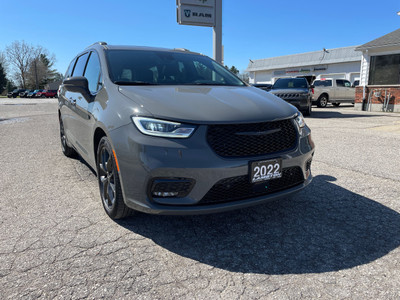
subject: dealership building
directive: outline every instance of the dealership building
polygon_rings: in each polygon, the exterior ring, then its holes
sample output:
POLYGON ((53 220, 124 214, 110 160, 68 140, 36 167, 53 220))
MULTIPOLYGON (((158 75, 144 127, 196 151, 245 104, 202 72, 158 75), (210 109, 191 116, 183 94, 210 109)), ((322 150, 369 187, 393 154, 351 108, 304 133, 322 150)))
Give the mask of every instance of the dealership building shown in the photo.
POLYGON ((361 51, 362 55, 360 86, 356 88, 355 99, 355 108, 371 111, 383 111, 400 112, 400 29, 396 30, 356 48, 361 51))
POLYGON ((250 60, 249 64, 246 70, 249 74, 249 83, 268 83, 273 84, 278 78, 289 77, 306 77, 309 82, 312 82, 314 79, 327 77, 328 78, 347 79, 352 83, 356 80, 360 80, 361 51, 356 51, 357 46, 346 47, 331 49, 324 49, 317 51, 298 54, 275 57, 255 60, 250 60))

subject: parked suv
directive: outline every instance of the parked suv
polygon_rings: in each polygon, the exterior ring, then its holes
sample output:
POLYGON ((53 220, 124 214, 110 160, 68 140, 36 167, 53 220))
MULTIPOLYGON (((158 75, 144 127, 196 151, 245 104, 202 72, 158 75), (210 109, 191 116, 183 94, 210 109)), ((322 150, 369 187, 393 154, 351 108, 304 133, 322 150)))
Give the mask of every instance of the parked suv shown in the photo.
POLYGON ((33 90, 26 89, 28 90, 25 90, 19 93, 20 98, 24 98, 28 96, 27 95, 31 92, 33 92, 33 90))
POLYGON ((107 214, 114 219, 123 218, 135 210, 155 214, 188 214, 211 213, 244 207, 287 196, 302 189, 309 184, 312 178, 310 166, 315 148, 310 132, 300 112, 293 106, 270 94, 246 84, 224 67, 206 56, 180 49, 172 50, 157 48, 122 46, 111 46, 102 42, 90 46, 72 60, 59 91, 59 117, 62 152, 69 158, 77 153, 96 171, 102 203, 107 214))
POLYGON ((44 92, 44 96, 47 98, 53 98, 57 97, 57 90, 47 90, 44 92))
POLYGON ((30 91, 27 95, 28 98, 35 98, 38 92, 39 93, 40 93, 44 90, 39 89, 41 90, 35 90, 31 92, 30 91))
POLYGON ((338 106, 342 103, 349 103, 354 104, 355 96, 355 89, 349 81, 344 79, 322 78, 314 81, 314 87, 315 85, 314 94, 315 104, 319 107, 326 107, 329 102, 333 104, 334 106, 338 106))
POLYGON ((35 97, 40 98, 46 98, 55 97, 57 94, 57 90, 40 90, 36 93, 35 97))
POLYGON ((10 98, 17 98, 15 97, 19 96, 20 93, 25 91, 25 89, 15 89, 11 92, 8 92, 7 97, 10 98))
POLYGON ((305 78, 279 78, 274 84, 269 92, 275 95, 293 105, 297 107, 304 115, 308 116, 311 114, 312 106, 312 91, 313 86, 310 86, 305 78))

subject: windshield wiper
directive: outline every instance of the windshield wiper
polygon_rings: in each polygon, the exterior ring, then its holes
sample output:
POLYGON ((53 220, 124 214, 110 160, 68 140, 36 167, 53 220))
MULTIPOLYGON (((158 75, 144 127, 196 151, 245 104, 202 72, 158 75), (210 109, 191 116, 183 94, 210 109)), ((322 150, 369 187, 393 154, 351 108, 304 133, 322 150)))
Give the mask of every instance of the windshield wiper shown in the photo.
POLYGON ((115 81, 114 83, 118 85, 156 85, 158 84, 142 81, 115 81))

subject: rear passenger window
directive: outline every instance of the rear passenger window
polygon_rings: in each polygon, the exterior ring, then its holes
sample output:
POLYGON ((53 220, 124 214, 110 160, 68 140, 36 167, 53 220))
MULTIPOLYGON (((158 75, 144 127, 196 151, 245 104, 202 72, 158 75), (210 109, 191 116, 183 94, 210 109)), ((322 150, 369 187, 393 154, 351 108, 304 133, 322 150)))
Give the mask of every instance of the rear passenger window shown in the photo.
POLYGON ((326 87, 332 86, 332 80, 317 80, 314 82, 314 86, 317 87, 317 86, 326 87))
POLYGON ((97 92, 100 86, 99 87, 100 69, 100 64, 98 56, 96 52, 91 52, 88 63, 87 64, 84 76, 88 79, 88 85, 89 89, 92 94, 97 92))
POLYGON ((83 76, 87 60, 89 53, 87 53, 83 55, 79 57, 78 57, 72 76, 83 76))

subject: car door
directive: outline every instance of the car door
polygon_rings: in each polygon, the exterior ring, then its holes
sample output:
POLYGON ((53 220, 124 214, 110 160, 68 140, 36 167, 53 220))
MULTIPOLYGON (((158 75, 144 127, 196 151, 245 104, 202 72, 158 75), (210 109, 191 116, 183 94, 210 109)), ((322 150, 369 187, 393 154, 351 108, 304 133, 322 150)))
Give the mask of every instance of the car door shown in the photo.
MULTIPOLYGON (((59 97, 59 108, 61 113, 60 117, 63 124, 64 130, 65 135, 70 143, 74 144, 75 139, 72 131, 71 130, 72 122, 71 122, 74 116, 73 107, 70 102, 69 96, 69 92, 67 91, 61 86, 59 97)), ((73 71, 76 63, 76 57, 71 62, 64 77, 66 79, 72 76, 73 71)), ((33 93, 33 90, 29 91, 33 93)))
POLYGON ((88 97, 81 94, 75 93, 77 97, 74 98, 75 101, 74 106, 76 119, 74 127, 76 142, 82 153, 82 156, 87 160, 91 160, 93 155, 92 146, 93 129, 95 121, 92 114, 94 103, 98 90, 102 86, 100 82, 101 75, 99 58, 96 52, 93 51, 88 54, 86 65, 81 76, 87 77, 90 96, 88 97))
POLYGON ((355 88, 353 87, 352 86, 351 82, 347 80, 344 80, 344 98, 346 101, 347 102, 352 103, 350 102, 354 102, 355 96, 355 88))
POLYGON ((344 80, 342 79, 336 79, 336 86, 335 90, 336 94, 335 96, 335 100, 344 100, 345 98, 345 91, 344 80))
MULTIPOLYGON (((68 91, 65 91, 65 105, 69 113, 65 122, 64 126, 68 131, 67 137, 69 142, 73 144, 80 154, 84 156, 86 151, 80 143, 78 138, 81 124, 81 118, 79 115, 79 110, 76 109, 76 104, 84 97, 81 93, 68 91)), ((70 77, 84 76, 83 75, 90 52, 87 52, 79 56, 78 56, 74 67, 70 77)))

